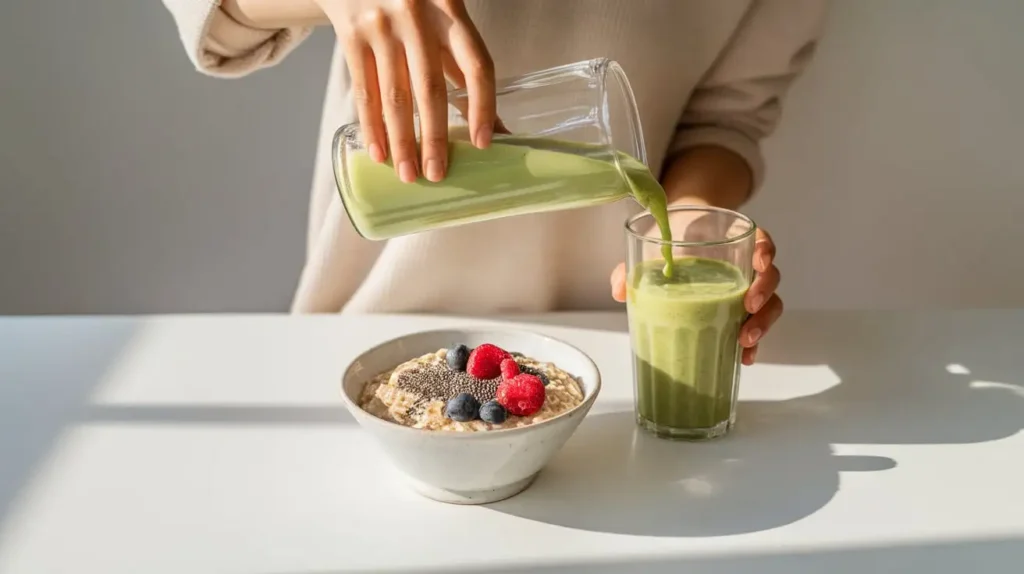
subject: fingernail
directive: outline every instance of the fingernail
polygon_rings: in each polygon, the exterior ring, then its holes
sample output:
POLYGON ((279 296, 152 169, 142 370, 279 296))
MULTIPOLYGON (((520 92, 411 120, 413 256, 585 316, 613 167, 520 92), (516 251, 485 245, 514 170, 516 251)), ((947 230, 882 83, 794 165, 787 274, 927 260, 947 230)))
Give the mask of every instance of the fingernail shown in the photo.
POLYGON ((493 127, 489 125, 484 125, 479 128, 476 133, 474 139, 474 145, 479 148, 486 148, 490 143, 493 132, 493 127))
POLYGON ((443 178, 444 172, 444 167, 441 161, 434 159, 429 159, 425 165, 425 172, 427 179, 433 182, 438 182, 443 178))
POLYGON ((756 362, 756 358, 758 353, 758 347, 756 347, 751 351, 750 356, 750 364, 752 365, 756 362))
POLYGON ((754 314, 755 313, 760 310, 764 303, 765 299, 763 295, 758 295, 754 297, 752 304, 754 314))
POLYGON ((767 254, 762 254, 759 258, 759 263, 762 271, 766 271, 770 263, 769 258, 767 254))
POLYGON ((753 328, 755 329, 750 330, 748 334, 748 342, 752 345, 758 341, 762 334, 761 329, 757 328, 753 328))
POLYGON ((382 162, 386 159, 384 155, 382 147, 376 143, 372 143, 369 147, 369 153, 372 159, 377 162, 382 162))
POLYGON ((399 172, 400 179, 405 183, 414 183, 416 179, 417 175, 416 167, 414 162, 410 160, 405 160, 400 163, 399 172))

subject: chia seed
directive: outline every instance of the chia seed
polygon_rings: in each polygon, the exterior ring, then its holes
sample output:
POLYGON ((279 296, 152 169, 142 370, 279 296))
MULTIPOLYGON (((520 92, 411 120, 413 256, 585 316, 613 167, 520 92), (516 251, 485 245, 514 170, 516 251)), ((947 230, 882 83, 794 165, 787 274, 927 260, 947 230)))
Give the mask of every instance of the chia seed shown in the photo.
POLYGON ((437 400, 446 402, 460 393, 467 392, 482 403, 495 398, 496 389, 501 381, 500 377, 492 379, 478 379, 464 372, 452 370, 447 365, 429 364, 415 370, 411 369, 399 373, 396 378, 395 383, 398 388, 417 395, 419 399, 415 401, 415 406, 420 408, 430 401, 437 400))
POLYGON ((538 377, 542 382, 544 386, 548 386, 550 383, 550 381, 546 375, 542 371, 526 365, 520 364, 519 368, 521 373, 532 375, 538 377))

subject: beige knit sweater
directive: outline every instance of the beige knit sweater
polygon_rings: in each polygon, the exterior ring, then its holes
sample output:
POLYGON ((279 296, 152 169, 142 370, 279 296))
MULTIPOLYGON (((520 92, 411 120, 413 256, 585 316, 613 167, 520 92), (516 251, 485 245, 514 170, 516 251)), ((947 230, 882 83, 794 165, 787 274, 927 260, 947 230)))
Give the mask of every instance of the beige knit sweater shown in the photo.
MULTIPOLYGON (((499 76, 505 77, 585 59, 608 57, 622 63, 637 97, 651 170, 658 172, 666 158, 690 146, 712 143, 727 147, 747 159, 759 184, 764 172, 758 143, 776 127, 784 93, 808 62, 821 31, 825 0, 469 0, 466 4, 493 57, 499 76)), ((636 209, 629 200, 601 207, 505 219, 377 242, 360 239, 345 216, 335 188, 330 159, 330 140, 337 126, 356 120, 343 55, 336 50, 330 70, 310 202, 307 261, 292 305, 295 312, 429 312, 471 314, 616 308, 609 291, 609 273, 624 256, 623 220, 636 209)), ((311 32, 307 29, 257 30, 241 26, 218 8, 219 0, 164 0, 178 27, 186 51, 199 72, 228 78, 243 75, 277 64, 311 32)))

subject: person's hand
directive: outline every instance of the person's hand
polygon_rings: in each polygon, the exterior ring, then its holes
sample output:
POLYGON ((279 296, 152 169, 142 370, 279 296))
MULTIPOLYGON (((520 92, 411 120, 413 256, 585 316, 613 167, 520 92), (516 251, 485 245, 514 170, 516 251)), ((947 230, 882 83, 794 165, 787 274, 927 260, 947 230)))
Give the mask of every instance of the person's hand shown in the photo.
POLYGON ((756 232, 756 239, 752 264, 756 274, 744 300, 745 309, 751 314, 745 322, 740 333, 740 343, 743 348, 743 364, 751 365, 755 362, 759 344, 763 337, 780 317, 783 311, 783 301, 776 292, 781 280, 780 272, 774 263, 776 247, 769 233, 759 227, 756 232))
POLYGON ((448 151, 448 79, 457 87, 465 87, 468 93, 468 122, 472 143, 482 149, 490 144, 496 113, 495 78, 493 62, 478 31, 470 19, 462 0, 316 0, 332 23, 343 45, 364 140, 369 154, 375 161, 384 162, 390 152, 398 176, 403 182, 412 183, 421 172, 429 181, 440 181, 447 171, 448 151), (422 165, 418 160, 413 116, 414 97, 419 115, 422 165))
MULTIPOLYGON (((743 347, 742 362, 746 365, 752 365, 756 358, 759 342, 783 313, 783 301, 776 292, 781 278, 780 273, 774 262, 776 251, 775 245, 770 235, 759 227, 756 232, 756 236, 752 262, 756 275, 744 299, 744 304, 750 315, 743 325, 739 335, 739 343, 743 347)), ((620 263, 613 271, 610 278, 612 297, 619 302, 626 302, 626 285, 627 271, 624 263, 620 263)))

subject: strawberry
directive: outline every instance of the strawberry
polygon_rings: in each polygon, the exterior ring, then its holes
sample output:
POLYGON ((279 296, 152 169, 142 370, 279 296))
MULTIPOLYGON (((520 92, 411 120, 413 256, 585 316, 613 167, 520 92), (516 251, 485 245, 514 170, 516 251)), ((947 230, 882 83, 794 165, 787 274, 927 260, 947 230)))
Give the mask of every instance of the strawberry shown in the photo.
POLYGON ((502 361, 500 365, 501 375, 503 379, 511 379, 521 373, 517 362, 514 359, 510 358, 502 361))
POLYGON ((473 377, 480 379, 493 379, 501 376, 501 363, 506 359, 513 358, 510 354, 497 346, 490 344, 482 344, 471 351, 466 366, 466 372, 473 377))
POLYGON ((496 389, 496 399, 510 414, 521 416, 529 416, 540 410, 545 400, 545 388, 539 377, 529 374, 520 374, 512 378, 503 380, 496 389))

